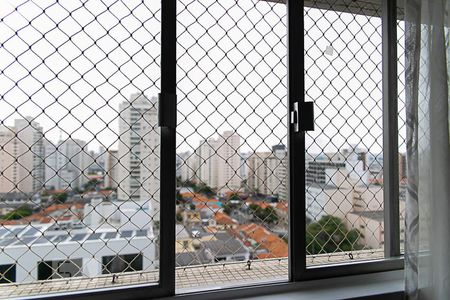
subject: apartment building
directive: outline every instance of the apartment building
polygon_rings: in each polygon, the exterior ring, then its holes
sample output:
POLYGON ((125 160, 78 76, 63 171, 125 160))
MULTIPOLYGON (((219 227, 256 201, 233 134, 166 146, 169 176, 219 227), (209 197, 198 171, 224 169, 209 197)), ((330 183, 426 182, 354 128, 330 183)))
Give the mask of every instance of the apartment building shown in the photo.
POLYGON ((200 141, 199 145, 192 154, 187 157, 184 165, 181 166, 181 176, 182 180, 192 180, 196 182, 201 182, 209 186, 218 190, 218 192, 224 192, 232 190, 237 190, 240 188, 242 179, 240 175, 241 165, 241 155, 239 151, 240 147, 240 136, 231 131, 225 131, 216 138, 211 138, 200 141))
POLYGON ((148 208, 138 203, 126 203, 121 210, 117 210, 118 203, 96 199, 82 208, 68 207, 64 205, 58 205, 47 208, 48 212, 36 214, 38 218, 33 221, 33 228, 28 225, 4 225, 0 230, 1 249, 0 258, 0 268, 8 271, 1 274, 7 282, 24 283, 39 280, 49 280, 73 277, 95 277, 105 274, 140 271, 150 271, 155 269, 158 265, 155 254, 154 234, 150 225, 145 219, 148 215, 148 208))
POLYGON ((157 123, 157 98, 152 96, 151 100, 141 93, 136 93, 131 95, 130 100, 122 102, 119 106, 120 113, 119 126, 119 141, 117 159, 121 161, 117 166, 118 199, 122 201, 136 201, 151 202, 151 214, 154 220, 159 220, 159 161, 159 147, 160 143, 159 130, 157 123))
POLYGON ((31 118, 25 119, 15 119, 13 127, 0 126, 0 167, 1 171, 0 180, 0 193, 18 192, 29 193, 34 193, 40 191, 44 184, 44 173, 45 171, 43 159, 44 155, 43 128, 31 118))
POLYGON ((107 150, 107 154, 105 164, 105 186, 108 187, 113 188, 117 188, 119 182, 118 181, 118 165, 119 167, 118 151, 116 150, 107 150))
POLYGON ((216 142, 217 150, 218 161, 216 166, 218 175, 217 176, 217 185, 218 190, 223 192, 231 190, 238 190, 241 185, 241 179, 239 175, 240 165, 240 136, 232 131, 224 131, 218 138, 216 142))
POLYGON ((218 145, 218 141, 212 138, 200 141, 199 147, 195 151, 198 161, 198 169, 197 176, 200 181, 210 186, 214 187, 218 187, 219 173, 219 168, 218 166, 219 162, 219 158, 217 154, 218 145))
POLYGON ((273 146, 271 152, 256 152, 247 159, 248 171, 247 183, 251 191, 261 193, 267 195, 278 195, 280 199, 287 199, 286 185, 287 179, 287 155, 286 148, 283 144, 273 146))

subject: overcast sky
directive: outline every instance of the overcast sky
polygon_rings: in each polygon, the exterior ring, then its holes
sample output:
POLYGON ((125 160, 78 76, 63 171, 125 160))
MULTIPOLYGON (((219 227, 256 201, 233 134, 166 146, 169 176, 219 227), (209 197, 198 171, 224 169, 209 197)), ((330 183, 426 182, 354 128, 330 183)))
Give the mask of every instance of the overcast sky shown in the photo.
MULTIPOLYGON (((102 146, 115 148, 117 139, 119 102, 127 101, 132 93, 143 92, 150 98, 158 95, 160 82, 160 3, 156 1, 128 1, 59 1, 22 1, 2 0, 0 4, 0 14, 4 21, 0 23, 0 70, 0 120, 7 125, 12 125, 15 118, 32 115, 44 128, 45 136, 54 142, 69 135, 89 142, 91 150, 102 146)), ((281 142, 286 143, 286 5, 252 0, 239 1, 225 0, 208 0, 196 1, 180 0, 178 4, 178 137, 179 151, 193 150, 201 139, 207 138, 225 130, 236 129, 244 141, 242 151, 265 150, 281 142)), ((381 152, 381 24, 379 19, 308 9, 305 18, 305 59, 307 100, 315 102, 316 131, 309 134, 310 152, 335 151, 350 144, 358 144, 374 153, 381 152)), ((400 140, 405 136, 402 128, 400 140)))

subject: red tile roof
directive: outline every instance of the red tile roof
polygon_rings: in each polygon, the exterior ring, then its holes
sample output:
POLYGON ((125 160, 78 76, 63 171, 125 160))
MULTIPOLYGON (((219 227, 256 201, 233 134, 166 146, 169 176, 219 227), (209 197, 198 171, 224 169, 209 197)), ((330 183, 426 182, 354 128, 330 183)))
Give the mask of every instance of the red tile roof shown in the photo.
MULTIPOLYGON (((288 246, 285 241, 262 226, 254 223, 239 226, 237 230, 239 233, 243 233, 247 239, 251 239, 255 241, 258 245, 257 249, 266 249, 269 253, 262 253, 257 255, 258 258, 279 258, 288 256, 288 246)), ((249 243, 247 240, 246 242, 247 246, 249 243)))
POLYGON ((215 220, 216 220, 217 224, 224 225, 238 225, 238 222, 236 221, 226 214, 221 212, 216 212, 214 216, 215 220))

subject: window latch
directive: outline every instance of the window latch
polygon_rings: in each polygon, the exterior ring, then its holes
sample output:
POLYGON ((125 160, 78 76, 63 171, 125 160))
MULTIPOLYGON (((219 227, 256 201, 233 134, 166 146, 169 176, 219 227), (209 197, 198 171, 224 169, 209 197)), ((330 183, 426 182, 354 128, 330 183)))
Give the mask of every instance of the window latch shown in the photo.
POLYGON ((306 131, 314 131, 314 102, 304 102, 300 104, 295 101, 293 109, 290 116, 290 123, 293 124, 293 132, 306 131))

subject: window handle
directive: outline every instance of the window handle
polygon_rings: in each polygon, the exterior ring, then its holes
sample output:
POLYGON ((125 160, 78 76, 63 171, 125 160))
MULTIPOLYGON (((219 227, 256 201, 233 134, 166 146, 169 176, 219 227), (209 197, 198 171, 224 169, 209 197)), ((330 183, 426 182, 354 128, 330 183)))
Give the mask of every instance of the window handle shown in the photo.
POLYGON ((305 102, 301 103, 299 110, 299 102, 295 102, 293 109, 291 113, 290 123, 293 124, 293 128, 294 132, 305 131, 314 131, 314 102, 305 102))

